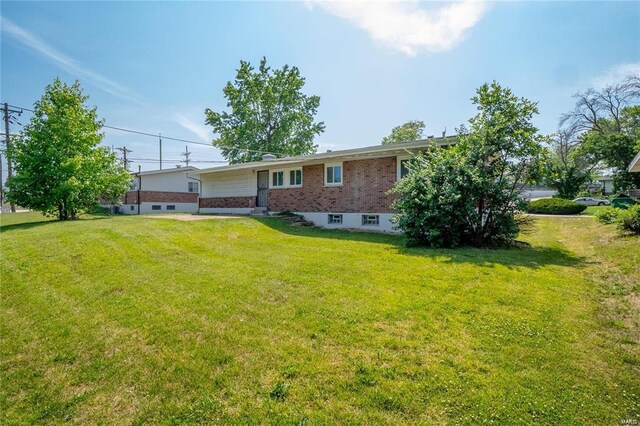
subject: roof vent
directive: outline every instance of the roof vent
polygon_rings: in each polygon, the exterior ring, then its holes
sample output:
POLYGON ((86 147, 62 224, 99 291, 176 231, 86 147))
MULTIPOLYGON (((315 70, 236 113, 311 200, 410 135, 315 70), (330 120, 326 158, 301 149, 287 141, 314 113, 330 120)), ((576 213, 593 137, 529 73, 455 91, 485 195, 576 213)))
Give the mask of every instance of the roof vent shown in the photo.
POLYGON ((264 153, 262 157, 263 161, 271 161, 276 159, 277 157, 275 155, 268 153, 265 154, 264 153))

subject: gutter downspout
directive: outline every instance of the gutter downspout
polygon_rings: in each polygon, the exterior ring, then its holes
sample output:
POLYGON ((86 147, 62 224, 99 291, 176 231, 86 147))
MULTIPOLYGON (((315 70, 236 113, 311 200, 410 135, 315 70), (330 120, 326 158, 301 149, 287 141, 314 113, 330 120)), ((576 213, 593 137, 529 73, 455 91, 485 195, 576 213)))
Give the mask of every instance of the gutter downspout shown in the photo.
POLYGON ((200 205, 199 201, 201 196, 202 186, 202 181, 199 179, 192 177, 189 176, 187 171, 185 174, 188 180, 189 179, 194 180, 198 182, 199 182, 199 189, 197 199, 197 214, 200 214, 200 205))
POLYGON ((137 199, 137 214, 140 215, 141 213, 141 202, 140 198, 141 184, 141 166, 139 165, 138 177, 139 183, 138 182, 137 199))

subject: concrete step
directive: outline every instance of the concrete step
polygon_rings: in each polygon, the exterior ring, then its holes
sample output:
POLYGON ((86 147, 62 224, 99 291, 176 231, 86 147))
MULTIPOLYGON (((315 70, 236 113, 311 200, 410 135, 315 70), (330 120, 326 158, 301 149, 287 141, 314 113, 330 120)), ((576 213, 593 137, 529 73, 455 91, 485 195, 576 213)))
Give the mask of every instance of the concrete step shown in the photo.
POLYGON ((265 207, 254 207, 254 208, 250 213, 250 215, 255 216, 267 215, 267 208, 265 207))

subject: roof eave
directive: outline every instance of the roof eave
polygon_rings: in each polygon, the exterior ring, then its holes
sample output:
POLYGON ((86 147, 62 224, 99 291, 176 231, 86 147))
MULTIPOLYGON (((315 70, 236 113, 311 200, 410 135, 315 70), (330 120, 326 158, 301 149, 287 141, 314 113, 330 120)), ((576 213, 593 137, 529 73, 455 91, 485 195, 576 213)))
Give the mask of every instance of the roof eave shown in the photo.
POLYGON ((397 155, 404 151, 408 151, 427 147, 431 145, 444 146, 454 144, 457 138, 455 135, 443 138, 430 138, 413 142, 390 145, 380 145, 346 150, 336 151, 271 160, 243 163, 198 170, 196 174, 205 174, 229 171, 250 169, 264 167, 268 168, 281 167, 293 164, 310 163, 324 160, 354 157, 376 157, 397 155))

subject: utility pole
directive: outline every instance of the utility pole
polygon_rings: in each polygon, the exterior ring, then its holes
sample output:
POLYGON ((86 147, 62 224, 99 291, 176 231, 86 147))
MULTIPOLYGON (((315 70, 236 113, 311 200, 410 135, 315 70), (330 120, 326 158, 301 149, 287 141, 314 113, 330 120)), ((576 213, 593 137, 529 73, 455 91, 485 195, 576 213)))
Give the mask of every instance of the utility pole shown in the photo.
MULTIPOLYGON (((16 110, 10 109, 7 103, 4 103, 3 108, 4 115, 5 133, 5 141, 6 151, 5 155, 7 159, 8 180, 13 176, 13 171, 12 160, 10 154, 11 143, 10 140, 10 131, 9 126, 10 114, 15 113, 19 115, 22 113, 22 110, 16 110)), ((16 207, 14 203, 12 203, 10 208, 12 213, 16 213, 16 207)), ((3 186, 3 183, 0 174, 0 186, 3 186)), ((4 191, 2 191, 2 203, 4 200, 4 191)))
POLYGON ((191 161, 189 157, 191 153, 191 152, 188 151, 188 146, 189 145, 185 146, 185 152, 181 154, 184 158, 183 162, 185 163, 186 167, 189 167, 189 164, 191 161))
POLYGON ((130 162, 127 158, 127 154, 132 152, 132 150, 129 150, 125 147, 124 147, 115 148, 123 153, 123 163, 125 168, 129 173, 129 165, 131 161, 130 162))
POLYGON ((3 183, 4 185, 3 174, 2 155, 0 153, 0 213, 2 213, 4 209, 4 192, 3 183))
POLYGON ((161 171, 163 167, 162 156, 162 140, 160 132, 159 134, 159 167, 161 171))

